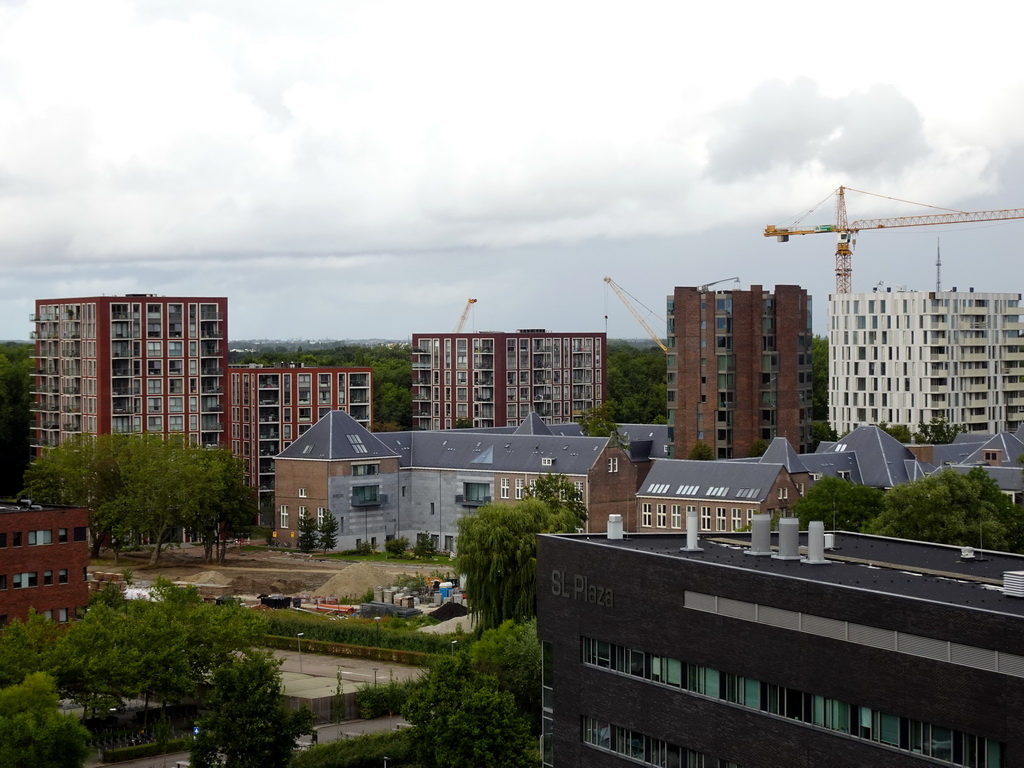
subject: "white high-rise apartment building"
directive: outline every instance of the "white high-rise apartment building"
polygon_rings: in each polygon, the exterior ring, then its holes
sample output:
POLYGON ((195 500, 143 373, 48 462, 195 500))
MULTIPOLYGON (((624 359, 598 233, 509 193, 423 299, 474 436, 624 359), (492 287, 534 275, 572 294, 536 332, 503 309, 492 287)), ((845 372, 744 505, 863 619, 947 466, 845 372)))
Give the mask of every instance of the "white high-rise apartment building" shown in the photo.
POLYGON ((994 433, 1001 430, 1016 430, 1024 421, 1024 325, 1021 321, 1020 294, 965 291, 918 292, 888 290, 883 292, 839 294, 829 296, 829 406, 831 426, 841 435, 863 424, 887 423, 904 425, 913 429, 940 416, 975 433, 994 433))

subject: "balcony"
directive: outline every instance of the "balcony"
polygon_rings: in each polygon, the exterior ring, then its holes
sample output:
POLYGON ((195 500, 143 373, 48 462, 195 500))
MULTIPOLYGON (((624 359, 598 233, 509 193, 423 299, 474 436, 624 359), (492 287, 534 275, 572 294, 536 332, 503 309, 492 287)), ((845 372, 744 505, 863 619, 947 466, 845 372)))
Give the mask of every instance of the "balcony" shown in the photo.
POLYGON ((202 368, 200 372, 202 376, 222 376, 224 372, 223 368, 212 366, 208 366, 202 368))
POLYGON ((215 385, 210 385, 204 384, 201 389, 201 394, 207 395, 210 394, 223 394, 223 387, 215 385))
POLYGON ((455 504, 470 507, 479 507, 491 503, 492 499, 490 496, 486 496, 475 498, 468 498, 462 494, 457 494, 455 497, 455 504))
POLYGON ((388 494, 379 494, 373 497, 359 497, 353 495, 350 502, 353 507, 367 508, 381 506, 388 503, 388 494))
POLYGON ((201 422, 200 431, 205 432, 221 432, 225 429, 223 423, 218 421, 205 421, 201 422))

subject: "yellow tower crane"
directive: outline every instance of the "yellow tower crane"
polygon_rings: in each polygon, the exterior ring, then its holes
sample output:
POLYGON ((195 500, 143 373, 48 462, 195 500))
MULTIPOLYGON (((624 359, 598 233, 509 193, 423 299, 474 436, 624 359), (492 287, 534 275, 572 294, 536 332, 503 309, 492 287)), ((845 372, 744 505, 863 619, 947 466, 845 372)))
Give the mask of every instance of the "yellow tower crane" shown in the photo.
POLYGON ((461 333, 465 325, 471 308, 478 300, 474 298, 469 298, 455 328, 454 333, 461 333))
POLYGON ((652 339, 662 350, 666 354, 668 354, 668 348, 658 335, 657 335, 628 299, 626 293, 615 283, 611 277, 605 277, 604 280, 612 289, 625 306, 626 306, 652 339))
POLYGON ((907 203, 907 201, 841 186, 835 191, 836 201, 836 223, 815 226, 801 225, 798 221, 794 226, 782 227, 768 224, 763 233, 765 237, 776 237, 779 242, 787 242, 790 235, 835 233, 837 237, 835 260, 836 293, 849 293, 852 289, 852 256, 857 232, 864 230, 988 221, 1024 219, 1024 208, 977 211, 961 211, 916 203, 912 204, 947 211, 946 213, 886 218, 861 219, 848 223, 845 200, 846 190, 907 203))

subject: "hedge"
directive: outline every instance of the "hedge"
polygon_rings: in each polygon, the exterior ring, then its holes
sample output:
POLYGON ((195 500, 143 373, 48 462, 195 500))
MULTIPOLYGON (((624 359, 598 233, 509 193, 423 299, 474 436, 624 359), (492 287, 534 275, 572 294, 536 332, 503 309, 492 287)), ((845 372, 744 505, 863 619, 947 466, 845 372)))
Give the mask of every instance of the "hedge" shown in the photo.
POLYGON ((102 760, 106 763, 114 763, 143 758, 188 751, 191 743, 191 738, 181 738, 167 741, 163 747, 157 742, 116 748, 104 750, 102 760))
MULTIPOLYGON (((313 615, 283 611, 268 611, 268 634, 284 637, 295 637, 298 632, 304 632, 303 642, 315 640, 369 648, 381 648, 430 654, 450 653, 451 637, 414 631, 392 631, 387 629, 387 619, 382 619, 383 627, 356 620, 336 621, 313 615)), ((472 634, 458 635, 460 651, 469 646, 475 638, 472 634)))
MULTIPOLYGON (((390 662, 422 667, 429 666, 433 654, 379 647, 370 647, 312 639, 304 636, 302 642, 303 648, 313 653, 364 658, 385 662, 390 662)), ((297 650, 297 638, 293 636, 267 635, 264 639, 264 643, 267 647, 293 650, 297 650)))

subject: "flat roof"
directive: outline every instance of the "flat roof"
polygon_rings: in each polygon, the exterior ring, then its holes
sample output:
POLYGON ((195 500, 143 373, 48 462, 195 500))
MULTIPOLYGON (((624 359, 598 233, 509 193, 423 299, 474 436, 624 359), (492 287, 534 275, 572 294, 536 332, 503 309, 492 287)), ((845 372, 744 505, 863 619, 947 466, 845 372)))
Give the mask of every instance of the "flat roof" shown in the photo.
MULTIPOLYGON (((686 534, 625 534, 622 540, 610 540, 599 534, 562 534, 556 536, 585 544, 631 550, 645 554, 682 559, 712 567, 737 568, 774 577, 796 579, 852 589, 864 590, 982 610, 1024 616, 1024 599, 1002 595, 1003 574, 1008 571, 1024 571, 1024 556, 975 548, 975 560, 961 559, 961 547, 889 538, 849 532, 834 532, 834 548, 825 550, 826 565, 813 565, 797 561, 745 554, 750 544, 750 534, 712 534, 700 536, 701 553, 680 551, 686 544, 686 534)), ((806 555, 807 532, 800 532, 801 555, 806 555)), ((777 548, 779 534, 772 532, 772 547, 777 548)))

